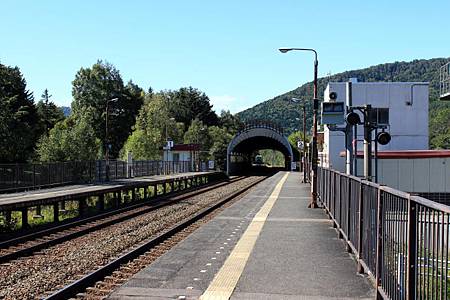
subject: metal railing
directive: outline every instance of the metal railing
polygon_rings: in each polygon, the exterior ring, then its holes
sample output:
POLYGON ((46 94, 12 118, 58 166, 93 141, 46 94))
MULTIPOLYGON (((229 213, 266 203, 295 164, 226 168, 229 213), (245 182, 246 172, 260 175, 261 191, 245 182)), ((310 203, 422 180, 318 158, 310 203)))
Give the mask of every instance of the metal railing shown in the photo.
POLYGON ((450 61, 440 68, 440 94, 441 98, 449 98, 450 96, 450 61))
POLYGON ((253 119, 255 120, 249 120, 240 126, 238 133, 251 129, 256 128, 265 128, 270 129, 282 135, 284 134, 284 130, 282 126, 281 126, 275 122, 267 120, 257 119, 253 119))
POLYGON ((174 174, 188 172, 193 171, 191 167, 191 161, 133 161, 133 168, 134 176, 138 177, 143 176, 148 176, 166 174, 174 174))
MULTIPOLYGON (((12 192, 30 189, 51 187, 71 184, 101 182, 106 181, 106 160, 98 160, 96 161, 79 161, 48 163, 24 164, 0 164, 0 192, 12 192)), ((174 162, 172 161, 133 161, 132 168, 127 168, 127 162, 118 160, 109 160, 109 180, 114 180, 128 178, 132 175, 127 173, 132 172, 133 177, 178 173, 194 171, 191 167, 191 162, 185 161, 174 162)))
POLYGON ((318 168, 318 191, 320 201, 333 221, 343 239, 347 242, 349 250, 354 253, 358 261, 359 271, 364 271, 373 279, 376 284, 378 295, 385 299, 450 299, 449 251, 450 207, 430 200, 376 184, 326 168, 318 168))

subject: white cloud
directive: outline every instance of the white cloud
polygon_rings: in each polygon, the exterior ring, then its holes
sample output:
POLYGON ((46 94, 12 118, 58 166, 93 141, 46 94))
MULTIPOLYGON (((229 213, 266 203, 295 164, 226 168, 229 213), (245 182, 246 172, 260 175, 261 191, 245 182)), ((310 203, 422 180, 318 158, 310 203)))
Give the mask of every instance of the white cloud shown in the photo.
POLYGON ((250 106, 244 103, 243 99, 239 99, 236 97, 228 95, 221 95, 219 96, 210 96, 209 98, 211 101, 212 106, 213 104, 213 109, 218 115, 223 110, 228 110, 233 114, 241 111, 250 106))

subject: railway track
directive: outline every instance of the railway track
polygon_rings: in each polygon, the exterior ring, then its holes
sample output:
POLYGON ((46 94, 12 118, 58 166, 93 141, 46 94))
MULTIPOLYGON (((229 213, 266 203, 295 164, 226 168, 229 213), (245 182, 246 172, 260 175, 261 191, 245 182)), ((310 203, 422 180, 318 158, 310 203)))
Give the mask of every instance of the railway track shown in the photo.
POLYGON ((231 180, 214 183, 189 191, 166 195, 162 197, 157 198, 152 201, 143 202, 111 211, 88 218, 68 223, 9 240, 0 243, 0 263, 4 263, 17 258, 26 256, 38 251, 66 241, 113 224, 127 220, 151 211, 195 196, 232 183, 240 180, 244 177, 238 177, 231 180))
POLYGON ((38 252, 28 257, 21 257, 0 265, 0 298, 11 299, 29 299, 47 297, 47 299, 65 299, 73 296, 106 277, 116 275, 122 264, 129 262, 136 258, 140 261, 149 261, 139 257, 149 250, 160 254, 160 245, 171 244, 173 239, 190 231, 189 227, 226 203, 237 197, 266 178, 264 177, 250 177, 231 182, 194 196, 184 198, 135 217, 94 231, 38 252))

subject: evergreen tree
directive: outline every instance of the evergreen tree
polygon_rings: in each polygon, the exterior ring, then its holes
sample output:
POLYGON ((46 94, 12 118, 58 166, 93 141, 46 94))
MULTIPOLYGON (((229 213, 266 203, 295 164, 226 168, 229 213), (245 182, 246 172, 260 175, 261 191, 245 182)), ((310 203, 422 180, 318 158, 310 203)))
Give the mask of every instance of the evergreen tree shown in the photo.
POLYGON ((58 107, 50 100, 51 96, 46 88, 41 96, 41 100, 38 102, 36 106, 41 125, 40 134, 47 134, 49 130, 53 128, 57 122, 64 120, 64 114, 61 108, 58 107))
POLYGON ((24 162, 30 159, 38 136, 37 126, 39 121, 32 93, 26 89, 26 82, 21 73, 18 67, 11 67, 0 64, 0 162, 4 163, 9 162, 24 162))
POLYGON ((205 125, 210 126, 217 125, 219 124, 219 120, 216 114, 212 109, 208 96, 204 93, 192 87, 182 88, 176 91, 166 93, 170 97, 169 104, 170 102, 171 115, 177 120, 185 124, 186 128, 190 126, 191 122, 195 119, 202 121, 205 125))

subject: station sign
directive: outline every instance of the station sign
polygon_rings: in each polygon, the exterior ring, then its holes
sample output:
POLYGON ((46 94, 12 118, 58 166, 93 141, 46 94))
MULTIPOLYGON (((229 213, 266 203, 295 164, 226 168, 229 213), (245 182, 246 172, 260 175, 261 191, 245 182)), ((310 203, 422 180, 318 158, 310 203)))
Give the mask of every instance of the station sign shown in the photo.
POLYGON ((332 125, 343 124, 344 122, 345 105, 344 102, 323 102, 321 108, 321 114, 322 124, 332 125))

